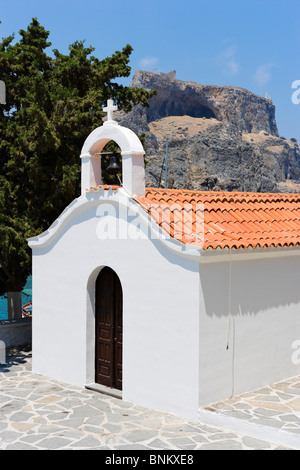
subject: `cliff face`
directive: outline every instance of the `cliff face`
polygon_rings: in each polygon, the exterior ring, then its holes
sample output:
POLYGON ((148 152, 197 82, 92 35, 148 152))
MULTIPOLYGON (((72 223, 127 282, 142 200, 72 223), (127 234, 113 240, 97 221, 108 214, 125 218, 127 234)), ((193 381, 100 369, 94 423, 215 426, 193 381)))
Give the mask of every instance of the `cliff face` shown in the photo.
POLYGON ((233 124, 242 131, 247 133, 252 132, 256 133, 262 131, 278 136, 278 132, 275 117, 275 107, 271 100, 257 96, 253 93, 241 88, 226 86, 221 86, 203 85, 191 82, 186 82, 175 79, 175 72, 168 74, 156 74, 148 72, 137 71, 134 76, 131 86, 135 87, 139 87, 150 90, 157 89, 159 93, 151 99, 151 107, 146 112, 148 122, 163 118, 169 116, 182 116, 186 115, 198 118, 214 118, 222 122, 228 122, 233 124))
POLYGON ((166 144, 168 138, 168 187, 198 190, 217 190, 267 192, 300 192, 300 148, 296 142, 279 137, 275 117, 275 107, 271 100, 262 98, 242 88, 209 86, 175 80, 175 73, 157 75, 152 73, 139 71, 135 74, 131 86, 158 90, 158 94, 150 100, 150 109, 135 106, 130 113, 117 113, 116 119, 122 124, 130 128, 139 135, 146 133, 146 186, 164 187, 166 144))

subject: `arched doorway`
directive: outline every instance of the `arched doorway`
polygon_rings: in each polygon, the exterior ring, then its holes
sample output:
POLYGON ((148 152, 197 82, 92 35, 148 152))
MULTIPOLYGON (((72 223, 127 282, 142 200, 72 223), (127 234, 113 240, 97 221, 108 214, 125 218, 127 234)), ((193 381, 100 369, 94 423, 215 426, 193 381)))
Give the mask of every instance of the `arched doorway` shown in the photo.
POLYGON ((96 281, 96 297, 95 301, 96 317, 96 326, 95 330, 96 334, 95 355, 95 383, 117 389, 122 391, 122 348, 123 326, 123 299, 121 283, 115 271, 108 267, 104 267, 100 272, 96 281))

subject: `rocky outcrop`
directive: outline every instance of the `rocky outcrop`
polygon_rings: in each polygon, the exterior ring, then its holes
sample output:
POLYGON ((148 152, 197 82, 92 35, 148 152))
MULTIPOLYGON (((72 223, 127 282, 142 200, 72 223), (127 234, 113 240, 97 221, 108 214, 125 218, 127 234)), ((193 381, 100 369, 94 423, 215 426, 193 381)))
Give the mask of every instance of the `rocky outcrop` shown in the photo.
POLYGON ((157 148, 150 148, 147 152, 147 186, 159 186, 164 185, 164 164, 166 152, 166 139, 168 135, 168 187, 198 190, 215 190, 265 192, 298 192, 300 188, 300 154, 298 144, 269 134, 263 131, 259 133, 241 133, 234 124, 228 123, 221 123, 214 119, 192 118, 188 116, 164 118, 149 124, 150 133, 156 138, 157 148))
POLYGON ((278 136, 278 132, 275 117, 275 107, 271 100, 256 95, 248 90, 236 87, 226 86, 221 86, 203 85, 196 83, 176 80, 174 71, 170 74, 156 74, 148 72, 137 71, 133 78, 131 86, 135 87, 139 87, 150 90, 157 89, 159 93, 151 99, 151 106, 146 112, 148 122, 163 118, 169 116, 182 116, 186 115, 198 118, 214 118, 222 122, 232 123, 242 131, 247 133, 251 132, 256 133, 262 131, 278 136))
POLYGON ((150 109, 137 106, 129 113, 117 113, 116 119, 122 124, 130 128, 140 136, 144 132, 146 139, 146 186, 160 187, 165 185, 165 159, 168 140, 168 173, 167 184, 169 188, 181 188, 197 190, 217 190, 263 192, 300 192, 300 148, 295 140, 289 140, 279 137, 275 119, 275 107, 272 102, 240 88, 207 86, 176 80, 174 73, 158 75, 146 72, 136 72, 131 86, 142 86, 148 89, 157 88, 158 94, 150 100, 150 109))

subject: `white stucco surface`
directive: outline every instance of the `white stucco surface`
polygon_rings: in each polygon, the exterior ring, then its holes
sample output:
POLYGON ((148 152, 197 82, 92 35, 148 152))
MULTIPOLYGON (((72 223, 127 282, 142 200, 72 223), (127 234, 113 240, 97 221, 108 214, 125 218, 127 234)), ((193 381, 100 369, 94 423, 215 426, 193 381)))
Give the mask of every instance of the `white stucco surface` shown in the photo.
POLYGON ((33 253, 33 318, 32 323, 33 371, 83 387, 95 381, 95 283, 100 270, 105 266, 112 268, 119 277, 123 292, 123 399, 190 419, 198 419, 198 408, 300 373, 300 361, 293 361, 294 345, 300 343, 300 265, 299 248, 275 248, 203 251, 200 247, 182 244, 176 240, 163 237, 161 231, 131 196, 145 196, 144 150, 138 137, 130 130, 119 125, 113 119, 114 103, 109 99, 106 109, 109 119, 87 137, 82 149, 81 196, 72 202, 46 232, 28 241, 33 253), (102 189, 101 152, 110 139, 118 144, 122 155, 122 188, 115 191, 102 189))
MULTIPOLYGON (((131 230, 138 225, 139 218, 131 217, 128 222, 123 218, 115 239, 99 239, 116 221, 113 216, 99 217, 111 207, 116 207, 117 196, 95 195, 88 200, 88 196, 80 198, 74 204, 49 231, 39 238, 30 240, 33 252, 33 371, 83 386, 94 381, 95 343, 95 280, 102 266, 108 266, 115 270, 121 281, 123 292, 123 398, 155 409, 167 411, 182 416, 196 417, 198 408, 199 358, 199 286, 198 262, 175 251, 159 240, 145 237, 141 239, 125 238, 126 230, 131 230)), ((146 227, 145 221, 140 219, 141 224, 146 227)))
POLYGON ((199 402, 201 406, 273 383, 282 379, 298 375, 300 371, 300 364, 295 364, 292 359, 294 341, 300 338, 300 291, 299 287, 300 267, 298 252, 294 251, 294 256, 276 257, 251 260, 238 260, 238 254, 232 256, 231 269, 229 261, 216 263, 202 264, 200 270, 200 369, 199 402))
POLYGON ((145 196, 145 180, 144 157, 145 152, 140 140, 134 132, 129 129, 119 125, 116 121, 111 120, 104 123, 104 125, 93 130, 86 140, 82 148, 81 155, 82 166, 81 177, 81 183, 82 195, 84 195, 86 190, 94 186, 102 185, 101 166, 101 153, 107 143, 113 141, 120 147, 122 158, 122 185, 130 195, 145 196))
POLYGON ((158 238, 159 231, 138 204, 132 202, 122 189, 116 192, 100 190, 80 197, 71 204, 47 232, 29 241, 33 251, 33 371, 82 386, 93 382, 95 377, 95 281, 102 267, 110 266, 120 278, 123 291, 123 399, 196 420, 198 408, 285 378, 300 374, 300 364, 293 362, 293 345, 300 337, 299 250, 234 250, 231 254, 205 253, 170 239, 158 238))

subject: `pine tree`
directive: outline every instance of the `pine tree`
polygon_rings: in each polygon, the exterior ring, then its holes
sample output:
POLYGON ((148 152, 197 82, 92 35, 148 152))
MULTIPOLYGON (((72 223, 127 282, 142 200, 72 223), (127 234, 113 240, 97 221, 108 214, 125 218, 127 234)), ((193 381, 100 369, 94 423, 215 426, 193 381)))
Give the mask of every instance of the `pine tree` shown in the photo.
MULTIPOLYGON (((45 51, 52 45, 48 40, 49 32, 34 18, 26 30, 20 30, 20 41, 14 42, 14 35, 2 40, 0 47, 0 78, 6 84, 6 105, 0 105, 0 296, 5 292, 20 293, 31 270, 31 253, 26 243, 27 238, 37 235, 48 228, 61 212, 80 192, 80 169, 79 154, 85 139, 93 129, 101 124, 104 116, 102 108, 108 99, 114 99, 119 108, 127 112, 135 105, 141 103, 148 107, 148 99, 155 93, 136 88, 131 88, 118 84, 114 80, 120 77, 128 77, 130 73, 129 60, 133 48, 127 44, 121 51, 117 51, 110 57, 100 60, 93 55, 94 47, 85 47, 84 41, 77 41, 69 47, 69 54, 63 54, 54 49, 52 58, 45 51)), ((20 317, 20 311, 14 315, 20 317)))

